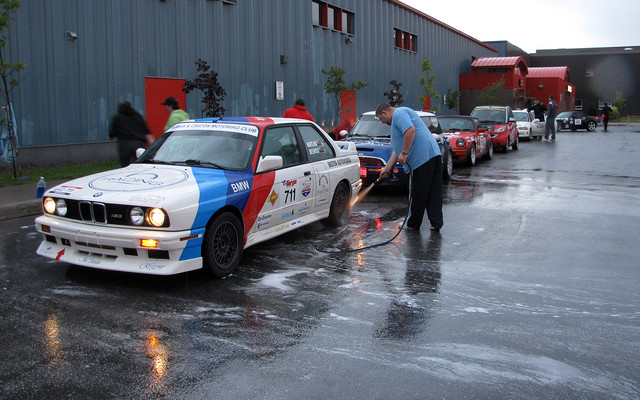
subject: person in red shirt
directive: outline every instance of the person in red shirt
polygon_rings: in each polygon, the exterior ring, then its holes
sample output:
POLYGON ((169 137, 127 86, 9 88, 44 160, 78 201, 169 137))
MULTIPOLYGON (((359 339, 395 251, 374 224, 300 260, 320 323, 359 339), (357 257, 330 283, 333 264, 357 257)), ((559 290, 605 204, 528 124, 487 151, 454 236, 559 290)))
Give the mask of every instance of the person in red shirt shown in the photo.
POLYGON ((283 118, 291 118, 304 119, 314 121, 312 116, 305 107, 305 103, 303 99, 297 99, 295 103, 294 107, 288 109, 284 111, 283 118))

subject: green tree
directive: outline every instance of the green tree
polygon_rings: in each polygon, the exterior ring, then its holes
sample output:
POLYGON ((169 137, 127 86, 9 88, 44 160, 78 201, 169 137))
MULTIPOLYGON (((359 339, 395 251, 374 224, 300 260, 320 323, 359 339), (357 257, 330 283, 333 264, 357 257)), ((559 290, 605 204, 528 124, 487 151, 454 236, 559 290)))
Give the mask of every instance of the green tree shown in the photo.
POLYGON ((478 100, 480 104, 484 105, 488 105, 496 103, 500 100, 499 92, 503 89, 505 82, 504 75, 500 80, 495 82, 491 85, 484 89, 480 95, 478 96, 478 100))
MULTIPOLYGON (((420 85, 424 88, 424 93, 418 98, 423 105, 427 100, 429 98, 433 98, 438 99, 442 97, 435 89, 435 74, 431 74, 432 66, 429 59, 425 58, 422 62, 421 67, 421 71, 427 74, 427 76, 421 75, 419 81, 420 85)), ((434 111, 438 111, 440 106, 436 105, 432 107, 434 111)))
POLYGON ((339 67, 332 67, 328 70, 323 69, 320 71, 328 77, 324 87, 326 94, 332 95, 336 103, 335 114, 335 118, 334 120, 337 126, 339 119, 340 121, 341 99, 342 91, 356 91, 364 88, 368 86, 369 82, 358 80, 347 85, 344 80, 343 76, 346 71, 339 67))
POLYGON ((455 90, 455 91, 450 88, 449 88, 446 95, 446 104, 449 109, 453 110, 458 108, 460 99, 461 93, 459 90, 455 90))
POLYGON ((622 114, 622 110, 626 107, 626 100, 623 96, 622 92, 618 91, 616 91, 616 96, 613 102, 612 106, 616 108, 620 115, 622 114))
POLYGON ((200 73, 193 81, 189 80, 185 81, 183 90, 186 94, 197 89, 202 91, 204 95, 202 102, 205 106, 201 111, 205 117, 223 117, 225 112, 224 108, 221 104, 226 94, 225 89, 218 83, 218 74, 214 71, 209 72, 210 67, 205 60, 198 59, 195 64, 200 73))
MULTIPOLYGON (((10 62, 4 59, 4 49, 9 39, 10 21, 14 19, 14 14, 20 7, 20 0, 0 0, 0 77, 2 80, 2 87, 0 90, 7 106, 8 121, 13 164, 14 180, 22 178, 22 174, 19 159, 19 154, 17 149, 16 128, 13 124, 14 118, 10 95, 13 88, 17 87, 20 81, 14 77, 19 72, 26 66, 23 62, 10 62)), ((4 123, 4 118, 1 123, 4 123)))

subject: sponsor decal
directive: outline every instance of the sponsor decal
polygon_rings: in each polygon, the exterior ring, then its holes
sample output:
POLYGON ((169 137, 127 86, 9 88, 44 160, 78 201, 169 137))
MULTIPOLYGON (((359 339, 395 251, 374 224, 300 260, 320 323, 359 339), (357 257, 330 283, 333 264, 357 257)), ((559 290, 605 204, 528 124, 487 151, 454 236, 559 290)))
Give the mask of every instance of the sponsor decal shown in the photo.
POLYGON ((129 202, 135 203, 141 205, 157 205, 166 199, 164 197, 158 196, 148 195, 150 196, 144 195, 133 195, 129 198, 129 202))
POLYGON ((294 212, 293 208, 282 213, 281 218, 281 220, 283 220, 291 218, 294 216, 294 212))
POLYGON ((167 168, 155 167, 157 168, 145 168, 137 170, 133 170, 129 168, 115 172, 110 174, 104 175, 89 182, 89 187, 102 191, 140 191, 160 188, 178 184, 187 180, 189 176, 184 170, 167 168))
POLYGON ((297 221, 293 221, 291 224, 292 227, 294 227, 294 226, 302 224, 302 220, 295 220, 297 221))
POLYGON ((262 214, 258 216, 257 221, 260 222, 267 221, 271 219, 272 215, 273 214, 262 214))
POLYGON ((76 190, 79 190, 83 188, 81 187, 66 186, 62 186, 53 189, 47 192, 49 194, 70 195, 76 190))
POLYGON ((249 183, 247 180, 235 183, 231 183, 231 187, 234 193, 245 191, 250 189, 250 187, 249 183))
POLYGON ((302 188, 301 192, 304 197, 306 197, 310 194, 312 185, 312 182, 310 178, 302 182, 302 188))
MULTIPOLYGON (((65 249, 63 249, 59 252, 58 252, 55 259, 58 260, 62 259, 61 258, 65 253, 65 249)), ((49 250, 52 248, 47 249, 49 250)))
POLYGON ((268 196, 267 201, 271 203, 274 207, 279 197, 275 190, 272 190, 272 193, 268 196))
POLYGON ((318 185, 316 201, 316 206, 321 205, 329 201, 330 188, 329 184, 329 180, 326 174, 321 174, 318 179, 318 185))
POLYGON ((182 123, 174 128, 174 130, 208 129, 212 130, 221 131, 229 131, 243 133, 248 134, 252 136, 258 136, 258 128, 254 126, 250 125, 241 125, 218 123, 210 123, 196 122, 194 123, 182 123))
POLYGON ((301 216, 305 215, 309 212, 310 208, 309 206, 303 206, 298 210, 298 214, 301 216))
POLYGON ((288 181, 283 181, 283 185, 287 187, 294 186, 297 184, 297 180, 286 180, 288 181))
POLYGON ((161 270, 165 268, 165 265, 159 264, 147 263, 143 263, 138 266, 138 269, 142 269, 152 271, 157 271, 161 270))
POLYGON ((87 256, 87 257, 78 258, 78 262, 97 265, 102 264, 101 259, 99 259, 92 257, 87 256))
POLYGON ((342 159, 332 160, 328 161, 327 164, 329 168, 332 168, 343 165, 350 164, 351 162, 350 158, 340 158, 342 159))

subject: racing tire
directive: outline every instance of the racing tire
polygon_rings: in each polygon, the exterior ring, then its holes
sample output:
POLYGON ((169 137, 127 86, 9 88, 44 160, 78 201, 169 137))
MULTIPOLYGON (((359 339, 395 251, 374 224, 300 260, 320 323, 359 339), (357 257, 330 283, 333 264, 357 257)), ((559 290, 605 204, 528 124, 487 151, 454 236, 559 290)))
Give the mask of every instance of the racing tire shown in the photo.
POLYGON ((474 166, 476 162, 476 148, 475 144, 472 144, 467 160, 467 165, 470 166, 474 166))
POLYGON ((588 121, 587 126, 587 131, 592 132, 596 130, 597 124, 595 121, 588 121))
POLYGON ((488 150, 484 157, 485 159, 490 160, 493 158, 494 151, 493 142, 491 141, 488 145, 488 150))
POLYGON ((204 238, 203 249, 204 268, 209 273, 215 277, 220 278, 229 275, 239 266, 242 255, 244 240, 244 234, 241 222, 235 215, 229 212, 224 212, 215 218, 210 224, 206 230, 204 238))
POLYGON ((507 137, 507 141, 506 145, 502 148, 503 153, 508 153, 510 150, 511 144, 509 140, 509 137, 507 137))
POLYGON ((342 182, 337 185, 334 193, 330 207, 329 216, 321 222, 326 226, 335 227, 346 225, 350 215, 350 197, 347 185, 343 182, 342 182))
POLYGON ((519 139, 517 135, 516 136, 515 140, 516 141, 512 142, 512 150, 517 151, 519 147, 519 139))
POLYGON ((452 175, 453 175, 453 159, 451 151, 449 151, 444 155, 445 159, 443 161, 443 179, 446 180, 450 180, 452 175))

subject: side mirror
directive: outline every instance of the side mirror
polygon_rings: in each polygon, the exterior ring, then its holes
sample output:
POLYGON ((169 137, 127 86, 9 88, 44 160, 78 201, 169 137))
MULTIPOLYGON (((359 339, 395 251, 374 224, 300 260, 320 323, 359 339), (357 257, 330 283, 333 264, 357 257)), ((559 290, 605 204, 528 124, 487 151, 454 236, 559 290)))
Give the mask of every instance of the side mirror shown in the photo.
POLYGON ((516 122, 516 119, 512 117, 510 119, 509 117, 509 122, 516 122))
POLYGON ((283 158, 280 156, 268 155, 270 156, 261 157, 258 164, 256 171, 258 173, 282 168, 283 164, 283 158))
POLYGON ((138 148, 135 153, 136 154, 136 158, 138 158, 147 150, 144 148, 138 148))

